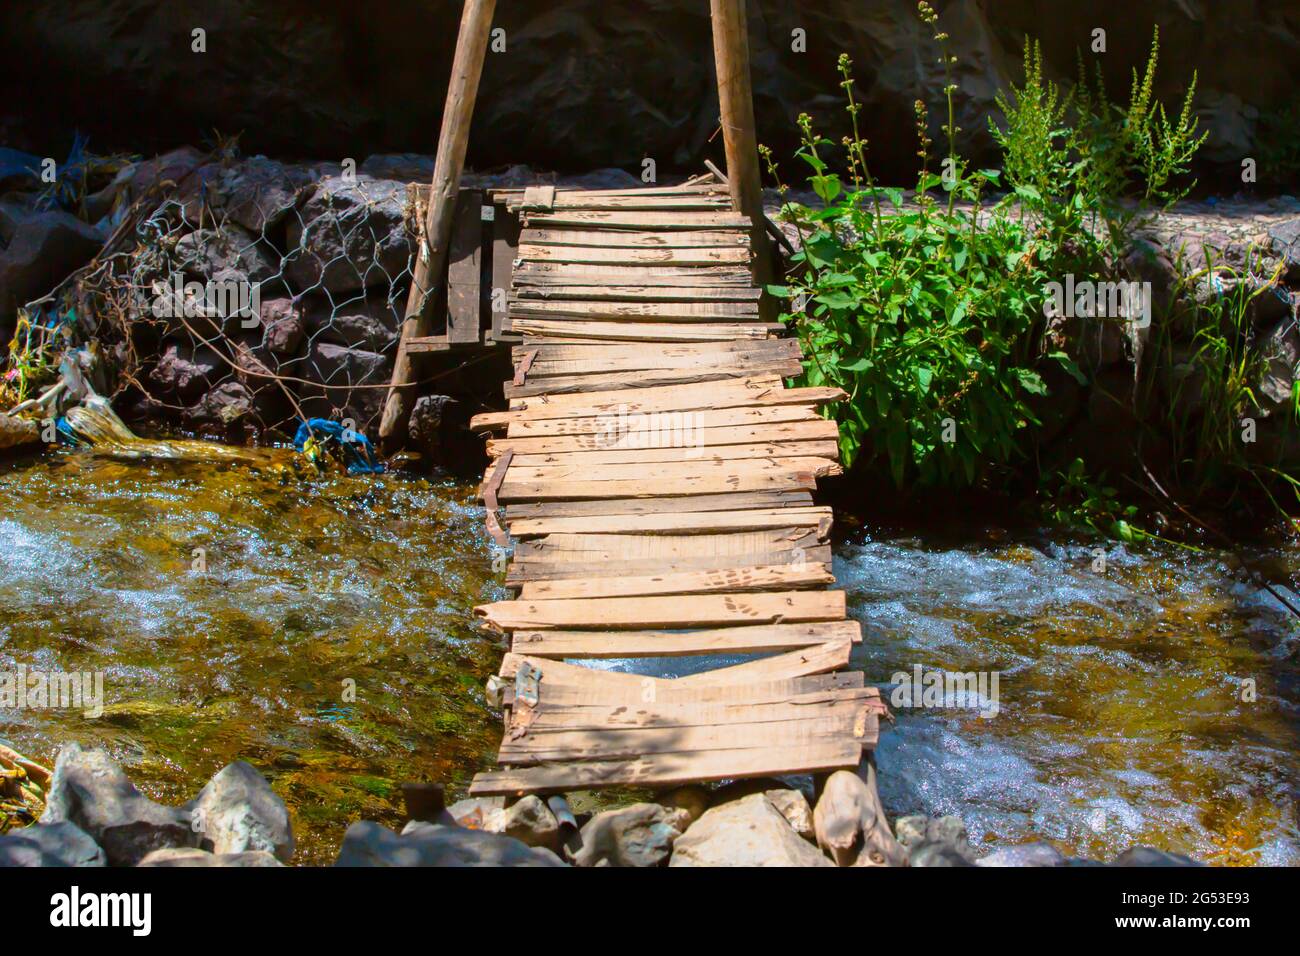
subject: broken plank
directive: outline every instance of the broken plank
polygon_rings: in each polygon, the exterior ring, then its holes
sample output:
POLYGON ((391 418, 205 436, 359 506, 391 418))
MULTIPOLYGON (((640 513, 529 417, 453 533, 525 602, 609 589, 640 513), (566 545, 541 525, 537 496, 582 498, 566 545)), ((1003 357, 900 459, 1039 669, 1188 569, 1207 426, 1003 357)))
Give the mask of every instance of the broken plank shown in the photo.
POLYGON ((469 788, 470 796, 481 796, 555 792, 613 786, 664 787, 687 783, 778 774, 805 773, 856 767, 861 758, 862 747, 850 739, 789 747, 774 747, 661 754, 628 760, 559 764, 513 770, 490 771, 476 775, 469 788))
POLYGON ((512 634, 512 651, 530 656, 566 659, 585 659, 744 654, 788 651, 832 641, 861 642, 860 625, 855 620, 812 623, 757 625, 683 631, 636 630, 601 632, 556 629, 535 631, 519 630, 512 634))

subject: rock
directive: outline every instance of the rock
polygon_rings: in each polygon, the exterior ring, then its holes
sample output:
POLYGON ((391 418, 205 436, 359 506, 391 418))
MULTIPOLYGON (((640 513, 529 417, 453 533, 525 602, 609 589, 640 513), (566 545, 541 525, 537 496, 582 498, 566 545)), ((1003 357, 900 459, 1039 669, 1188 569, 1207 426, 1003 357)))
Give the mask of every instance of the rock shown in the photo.
POLYGON ((815 840, 812 811, 807 799, 801 791, 788 789, 765 790, 766 797, 801 837, 810 840, 815 840))
POLYGON ((910 850, 909 857, 909 865, 913 867, 967 867, 973 865, 968 858, 947 844, 926 842, 910 850))
POLYGON ((513 838, 476 830, 411 821, 399 835, 373 822, 354 823, 347 829, 335 866, 500 866, 551 867, 564 865, 555 854, 541 848, 532 848, 513 838))
POLYGON ((967 830, 961 818, 954 815, 949 815, 933 819, 928 823, 925 842, 941 844, 960 854, 969 861, 974 861, 974 854, 970 846, 967 830))
POLYGON ((321 179, 288 227, 289 256, 286 272, 295 293, 324 291, 333 294, 373 287, 388 290, 406 270, 413 246, 406 231, 406 186, 401 183, 361 176, 349 181, 340 176, 321 179))
POLYGON ((61 867, 101 867, 106 865, 105 853, 92 838, 72 822, 63 821, 54 823, 40 823, 0 835, 0 867, 56 866, 61 867))
POLYGON ((409 421, 409 434, 413 443, 427 447, 438 446, 445 414, 448 408, 456 403, 450 396, 440 395, 427 395, 416 399, 409 421))
POLYGON ((499 811, 498 826, 485 828, 493 832, 503 833, 532 847, 543 847, 553 850, 558 849, 560 840, 560 826, 553 812, 539 796, 529 794, 499 811))
POLYGON ((37 421, 29 419, 11 417, 6 414, 0 414, 0 450, 36 442, 40 437, 40 427, 37 421))
POLYGON ((1134 847, 1125 851, 1113 860, 1110 865, 1117 867, 1162 867, 1199 866, 1204 865, 1185 855, 1164 851, 1149 847, 1134 847))
POLYGON ((920 845, 925 841, 930 821, 928 816, 922 815, 912 815, 895 819, 895 832, 897 842, 907 849, 920 845))
POLYGON ((457 802, 448 807, 447 811, 459 826, 493 832, 500 832, 494 829, 494 821, 499 818, 504 809, 504 797, 485 797, 483 798, 468 798, 457 802))
POLYGON ((303 411, 310 416, 342 419, 351 417, 357 430, 364 432, 377 417, 382 408, 386 393, 383 388, 354 388, 358 385, 384 385, 390 380, 392 364, 388 357, 361 349, 353 349, 327 342, 315 342, 311 348, 303 368, 303 378, 334 386, 328 390, 299 385, 303 411))
POLYGON ((245 159, 221 171, 214 179, 210 191, 212 205, 253 235, 261 236, 281 222, 295 207, 299 191, 310 184, 314 178, 311 172, 303 167, 286 164, 259 155, 245 159))
POLYGON ((377 290, 385 293, 362 297, 358 295, 341 301, 331 302, 327 297, 311 296, 304 301, 304 318, 308 332, 314 341, 319 340, 380 353, 395 354, 403 316, 404 304, 388 300, 386 290, 377 290))
POLYGON ((222 430, 242 419, 256 415, 254 397, 247 386, 240 382, 228 381, 217 386, 204 394, 200 400, 185 410, 183 417, 188 424, 196 427, 211 426, 222 430))
POLYGON ((1166 250, 1158 244, 1146 239, 1140 238, 1133 241, 1124 258, 1125 271, 1136 281, 1151 283, 1151 320, 1153 325, 1163 322, 1169 314, 1180 282, 1179 271, 1166 250))
POLYGON ((660 795, 655 799, 661 804, 667 807, 685 810, 688 814, 691 822, 695 822, 709 808, 711 801, 711 795, 706 788, 696 785, 686 785, 660 795))
POLYGON ((259 318, 263 329, 263 346, 270 352, 281 357, 290 357, 297 356, 306 334, 306 324, 301 311, 295 304, 293 300, 288 298, 274 298, 260 302, 259 318))
POLYGON ((1292 404, 1293 387, 1296 380, 1297 364, 1300 360, 1300 332, 1292 319, 1288 318, 1278 323, 1261 339, 1258 348, 1264 366, 1254 390, 1256 397, 1267 411, 1275 412, 1288 407, 1292 404))
POLYGON ((187 806, 202 835, 201 847, 219 854, 232 854, 250 851, 266 851, 287 864, 293 856, 294 842, 289 815, 285 804, 261 774, 246 762, 238 761, 225 767, 211 778, 193 802, 187 806))
POLYGON ((760 793, 714 807, 705 812, 675 843, 669 865, 675 867, 747 866, 779 867, 784 866, 832 866, 831 861, 797 834, 765 795, 760 793))
POLYGON ((279 259, 266 241, 231 223, 227 223, 219 229, 200 229, 181 237, 176 244, 177 268, 189 279, 201 282, 220 278, 251 283, 260 283, 269 280, 279 272, 279 259))
POLYGON ((832 856, 838 866, 900 866, 906 863, 907 851, 897 843, 890 829, 876 788, 874 766, 866 764, 859 770, 866 774, 867 780, 854 771, 836 771, 827 778, 813 814, 813 820, 817 844, 832 856))
POLYGON ((361 174, 381 180, 388 180, 406 183, 417 182, 425 184, 431 182, 434 168, 434 157, 421 154, 404 153, 400 154, 374 154, 367 157, 358 170, 361 174))
POLYGON ((285 865, 270 852, 259 850, 242 852, 212 853, 205 850, 193 848, 165 849, 155 851, 149 854, 137 865, 141 867, 207 867, 230 868, 265 867, 280 867, 285 865))
POLYGON ((193 402, 210 389, 219 377, 218 372, 226 367, 216 352, 205 346, 191 347, 182 343, 172 342, 165 345, 159 360, 147 377, 159 397, 175 398, 186 404, 193 402))
POLYGON ((16 211, 11 205, 6 215, 9 238, 0 256, 0 317, 9 316, 19 307, 50 292, 61 281, 92 258, 101 249, 104 239, 96 229, 76 217, 61 211, 39 212, 16 211))
POLYGON ((1063 854, 1048 843, 1035 843, 1001 848, 980 859, 976 860, 975 865, 983 867, 1050 867, 1066 865, 1067 861, 1063 854))
POLYGON ((84 750, 75 743, 64 747, 57 758, 47 795, 46 807, 40 819, 43 824, 73 822, 102 847, 109 865, 134 865, 155 849, 198 846, 199 834, 192 828, 190 815, 185 811, 156 804, 139 792, 104 749, 84 750))
POLYGON ((666 807, 652 803, 640 803, 599 813, 581 828, 581 848, 570 856, 576 866, 650 867, 660 865, 669 859, 675 842, 692 822, 687 810, 666 807))
POLYGON ((1285 280, 1293 285, 1300 283, 1300 216, 1274 225, 1267 231, 1273 252, 1286 263, 1285 280))

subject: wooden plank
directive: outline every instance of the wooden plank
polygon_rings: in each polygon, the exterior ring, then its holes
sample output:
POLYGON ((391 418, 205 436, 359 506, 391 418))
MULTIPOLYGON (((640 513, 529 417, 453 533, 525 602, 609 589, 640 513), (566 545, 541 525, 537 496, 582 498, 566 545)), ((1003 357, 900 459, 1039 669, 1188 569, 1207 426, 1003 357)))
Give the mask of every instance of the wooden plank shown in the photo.
MULTIPOLYGON (((805 547, 798 551, 791 549, 735 554, 713 554, 666 558, 617 559, 617 573, 629 575, 649 575, 713 569, 737 568, 752 566, 774 566, 784 563, 830 564, 832 558, 829 544, 813 547, 805 547)), ((611 557, 594 560, 568 560, 575 556, 569 552, 562 561, 517 559, 509 566, 506 576, 506 586, 517 587, 531 581, 569 579, 607 575, 611 572, 611 557)))
POLYGON ((548 395, 511 401, 509 408, 516 411, 529 410, 561 411, 569 408, 597 407, 601 409, 617 408, 624 401, 654 402, 658 400, 669 400, 672 405, 683 399, 694 401, 730 395, 764 394, 783 389, 781 376, 771 373, 758 373, 715 383, 663 386, 659 388, 615 390, 597 396, 575 395, 548 395))
POLYGON ((656 497, 734 491, 797 490, 815 490, 816 480, 813 472, 747 472, 738 474, 725 473, 703 477, 677 476, 597 481, 573 480, 507 481, 502 487, 499 500, 506 502, 529 500, 577 500, 610 497, 656 497))
POLYGON ((740 367, 732 366, 713 367, 697 364, 689 368, 622 371, 601 375, 553 376, 518 385, 510 383, 504 389, 506 398, 525 398, 530 396, 604 392, 631 387, 646 388, 677 384, 694 384, 731 379, 763 373, 772 373, 784 378, 795 378, 803 372, 801 363, 795 359, 752 362, 740 367))
POLYGON ((449 251, 447 301, 447 336, 451 345, 481 342, 480 324, 481 284, 482 209, 481 193, 474 189, 460 189, 458 198, 449 251))
POLYGON ((402 346, 410 354, 445 351, 451 348, 446 335, 437 335, 414 337, 408 338, 402 346))
POLYGON ((555 185, 536 185, 525 188, 518 207, 524 210, 539 210, 548 211, 553 208, 557 191, 555 185))
POLYGON ((608 499, 593 501, 559 502, 534 502, 510 505, 504 509, 508 521, 532 517, 567 516, 601 514, 654 514, 677 511, 723 511, 785 507, 790 508, 812 507, 812 497, 806 492, 753 492, 694 495, 675 498, 608 499))
POLYGON ((626 287, 688 287, 713 288, 728 287, 740 289, 752 288, 752 277, 747 269, 735 267, 672 267, 652 266, 640 267, 571 265, 532 262, 521 263, 514 269, 512 278, 515 295, 529 290, 553 287, 607 287, 616 289, 626 287))
POLYGON ((670 413, 619 417, 606 414, 550 419, 531 419, 512 421, 507 428, 507 438, 571 435, 596 435, 599 439, 612 444, 634 435, 643 437, 645 441, 658 440, 671 442, 685 429, 704 431, 708 429, 802 422, 825 421, 809 405, 795 404, 692 410, 689 419, 670 413))
MULTIPOLYGON (((587 434, 529 437, 507 437, 490 439, 486 445, 486 453, 493 458, 509 448, 522 455, 579 453, 590 451, 648 450, 673 445, 655 433, 630 430, 618 435, 597 435, 587 434)), ((711 454, 731 443, 741 445, 761 443, 771 445, 835 442, 839 436, 836 422, 826 419, 814 418, 805 421, 710 428, 694 428, 693 437, 711 454)))
MULTIPOLYGON (((760 720, 800 719, 825 707, 867 704, 877 711, 882 705, 879 690, 873 687, 835 687, 799 692, 793 690, 795 682, 785 682, 783 696, 777 699, 768 698, 751 702, 742 700, 693 701, 685 704, 665 702, 658 700, 608 703, 572 702, 566 688, 541 687, 542 705, 533 711, 529 730, 544 733, 558 730, 643 728, 669 726, 705 726, 711 724, 730 724, 760 720)), ((789 625, 788 627, 818 627, 823 625, 789 625)), ((626 631, 612 635, 621 638, 626 631)), ((740 631, 746 629, 732 628, 723 630, 740 631)), ((536 632, 540 636, 555 632, 536 632)))
POLYGON ((568 466, 573 467, 610 464, 647 464, 663 462, 715 462, 744 459, 817 458, 835 460, 839 446, 833 441, 813 442, 761 443, 709 446, 696 442, 681 446, 638 448, 604 448, 586 451, 560 452, 547 452, 539 454, 516 454, 515 465, 522 467, 568 466))
POLYGON ((852 646, 851 641, 828 641, 782 654, 723 668, 696 673, 676 680, 678 687, 708 686, 713 687, 726 686, 743 687, 755 683, 787 680, 833 671, 848 665, 852 646))
POLYGON ((613 786, 667 787, 686 783, 782 774, 818 772, 857 767, 863 749, 850 738, 793 747, 768 747, 688 753, 661 754, 628 760, 546 765, 538 767, 485 772, 476 775, 469 788, 470 795, 479 796, 545 793, 613 786))
POLYGON ((629 210, 604 211, 570 210, 547 213, 530 212, 525 215, 523 222, 525 228, 552 228, 563 227, 613 229, 640 231, 668 230, 673 231, 696 230, 741 229, 748 232, 751 224, 747 217, 728 211, 697 211, 685 216, 679 211, 651 211, 629 210))
MULTIPOLYGON (((641 576, 615 576, 600 578, 532 582, 525 584, 519 596, 521 600, 543 600, 606 597, 622 597, 676 594, 718 593, 809 588, 833 584, 835 579, 828 565, 803 563, 771 566, 682 572, 641 576)), ((526 653, 535 653, 533 648, 515 648, 526 653)))
MULTIPOLYGON (((798 344, 792 339, 775 339, 766 341, 741 341, 734 343, 690 343, 692 351, 685 351, 682 346, 663 346, 653 349, 640 348, 619 354, 620 350, 599 348, 590 356, 556 357, 556 346, 537 346, 538 356, 534 363, 533 374, 534 380, 590 375, 606 376, 612 373, 675 369, 698 369, 721 368, 743 372, 749 365, 798 362, 802 356, 798 344), (745 346, 749 348, 714 348, 719 345, 745 346)), ((569 355, 583 351, 581 347, 567 349, 569 355)))
POLYGON ((582 264, 637 266, 641 265, 708 266, 723 264, 748 264, 751 257, 749 249, 745 246, 677 248, 557 246, 547 245, 530 245, 520 242, 517 258, 524 262, 540 262, 582 264))
POLYGON ((492 312, 492 337, 495 342, 501 340, 508 309, 507 303, 513 280, 513 267, 520 231, 518 218, 507 211, 504 205, 497 205, 493 228, 492 287, 490 305, 492 312))
POLYGON ((758 302, 762 290, 740 286, 701 286, 603 285, 599 286, 554 284, 519 287, 511 296, 511 302, 525 303, 533 301, 590 301, 613 300, 657 302, 702 302, 717 301, 740 302, 758 302))
POLYGON ((606 248, 634 248, 639 247, 684 248, 742 246, 747 245, 748 237, 737 230, 701 230, 677 232, 648 232, 615 230, 549 229, 532 228, 521 232, 520 241, 530 245, 586 246, 606 248))
POLYGON ((826 458, 796 458, 750 458, 665 461, 649 463, 627 462, 570 465, 565 463, 524 466, 517 464, 509 476, 512 481, 540 482, 581 480, 591 482, 632 480, 643 478, 649 481, 665 478, 709 477, 717 475, 808 473, 819 475, 838 473, 841 469, 837 462, 826 458))
POLYGON ((518 519, 510 524, 511 535, 522 537, 567 533, 645 534, 680 533, 697 534, 755 530, 784 527, 809 527, 818 529, 819 537, 824 538, 829 534, 832 518, 830 508, 779 509, 714 512, 671 512, 658 514, 582 516, 518 519))
POLYGON ((779 323, 649 323, 592 321, 583 323, 561 320, 521 317, 511 323, 518 334, 560 338, 583 338, 610 341, 664 342, 685 341, 704 342, 745 338, 764 339, 772 332, 782 328, 779 323))
POLYGON ((512 318, 539 317, 551 320, 583 319, 590 320, 650 319, 679 322, 726 322, 749 319, 757 321, 758 307, 755 302, 665 302, 591 301, 516 301, 508 308, 512 318))
MULTIPOLYGON (((682 358, 723 358, 731 352, 800 354, 799 342, 792 338, 771 338, 757 341, 740 340, 732 341, 667 343, 650 350, 639 344, 616 342, 559 342, 541 345, 515 345, 511 351, 512 359, 517 360, 525 352, 535 347, 539 349, 538 364, 573 360, 588 361, 646 358, 648 354, 651 360, 682 358)), ((667 367, 671 366, 646 365, 633 367, 667 367)), ((606 370, 598 366, 595 371, 606 370)))
MULTIPOLYGON (((805 528, 787 527, 739 532, 692 535, 679 534, 627 535, 604 533, 555 533, 539 539, 520 543, 515 552, 517 561, 567 561, 582 560, 582 555, 594 555, 593 560, 629 560, 653 558, 673 561, 719 555, 743 556, 750 554, 805 550, 822 544, 816 533, 805 528)), ((781 560, 764 564, 783 564, 791 561, 781 560)))
POLYGON ((854 620, 810 623, 758 625, 684 631, 630 630, 626 631, 518 630, 512 634, 512 650, 534 657, 569 659, 605 659, 694 655, 719 655, 779 652, 794 650, 831 641, 861 642, 860 625, 854 620))

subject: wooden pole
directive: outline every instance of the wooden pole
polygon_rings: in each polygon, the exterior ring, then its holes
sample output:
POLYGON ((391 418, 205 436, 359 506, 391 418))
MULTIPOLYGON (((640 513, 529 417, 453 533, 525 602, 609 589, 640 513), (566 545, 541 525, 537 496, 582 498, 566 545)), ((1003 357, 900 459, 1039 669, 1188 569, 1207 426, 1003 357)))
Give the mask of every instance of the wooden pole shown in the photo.
POLYGON ((755 254, 754 267, 755 277, 760 286, 771 281, 772 263, 764 216, 750 73, 745 0, 711 0, 712 28, 720 112, 726 154, 727 180, 734 207, 751 219, 751 245, 755 254))
POLYGON ((432 323, 432 306, 444 273, 475 101, 490 34, 496 0, 465 0, 441 125, 425 230, 425 245, 418 253, 392 378, 379 429, 379 438, 386 442, 404 437, 412 402, 411 389, 415 377, 412 357, 405 348, 408 339, 429 336, 432 323))

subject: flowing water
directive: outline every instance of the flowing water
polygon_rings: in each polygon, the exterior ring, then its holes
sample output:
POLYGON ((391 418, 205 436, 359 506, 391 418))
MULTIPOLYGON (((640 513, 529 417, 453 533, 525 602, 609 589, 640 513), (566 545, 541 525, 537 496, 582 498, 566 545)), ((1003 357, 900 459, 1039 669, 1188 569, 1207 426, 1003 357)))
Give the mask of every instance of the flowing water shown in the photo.
MULTIPOLYGON (((175 804, 190 799, 211 773, 234 759, 246 759, 268 775, 293 812, 301 862, 329 862, 347 822, 368 818, 395 825, 401 820, 400 781, 447 781, 455 792, 491 761, 501 726, 480 691, 502 648, 471 627, 471 606, 501 597, 471 485, 395 477, 305 479, 276 454, 259 465, 113 461, 84 452, 59 452, 0 465, 0 667, 104 672, 104 714, 32 709, 0 712, 0 736, 47 762, 69 740, 106 745, 150 796, 175 804)), ((970 707, 904 709, 879 748, 884 798, 892 812, 958 813, 982 848, 1046 838, 1069 852, 1104 858, 1139 843, 1233 864, 1300 862, 1296 820, 1300 683, 1294 628, 1284 613, 1221 554, 1191 555, 1174 549, 1109 547, 1102 570, 1094 547, 1029 536, 1019 539, 971 534, 954 537, 863 534, 838 546, 836 572, 866 636, 854 659, 874 683, 914 669, 998 673, 997 715, 986 718, 970 707)), ((1300 553, 1264 554, 1282 579, 1300 570, 1300 553)), ((615 662, 606 666, 655 672, 656 662, 615 662)))

